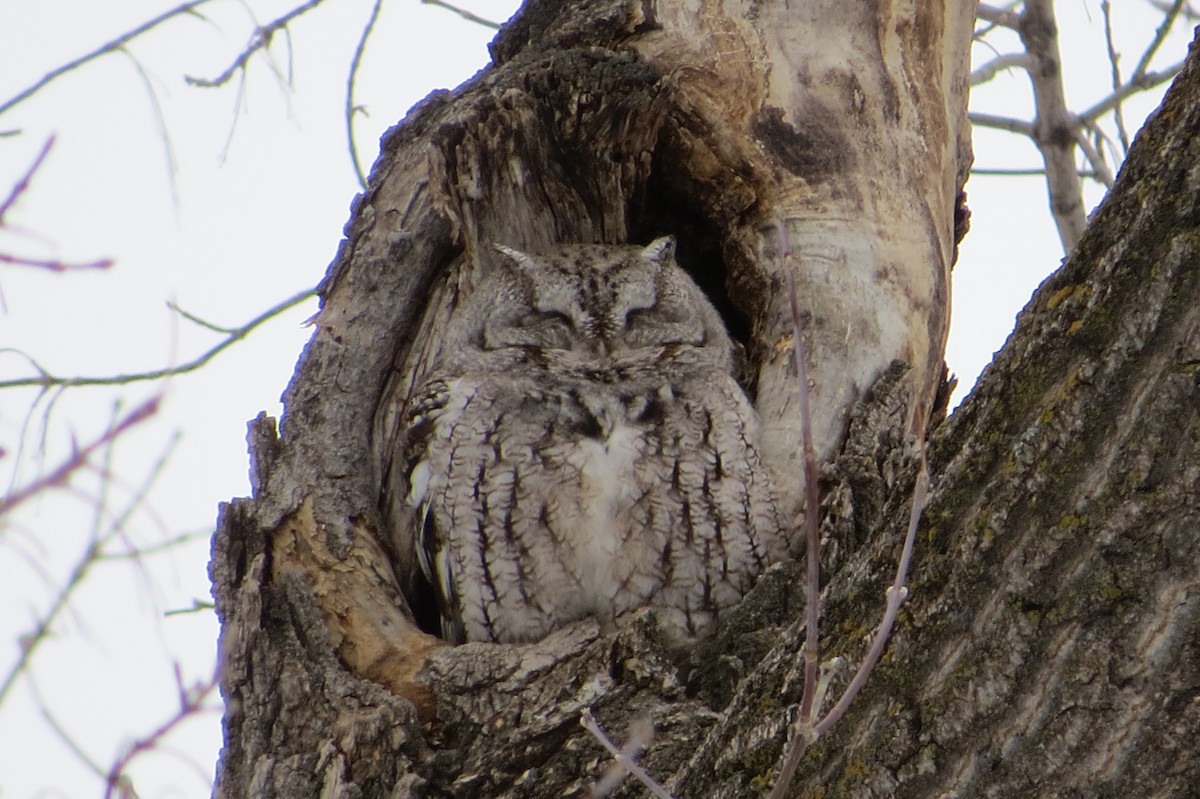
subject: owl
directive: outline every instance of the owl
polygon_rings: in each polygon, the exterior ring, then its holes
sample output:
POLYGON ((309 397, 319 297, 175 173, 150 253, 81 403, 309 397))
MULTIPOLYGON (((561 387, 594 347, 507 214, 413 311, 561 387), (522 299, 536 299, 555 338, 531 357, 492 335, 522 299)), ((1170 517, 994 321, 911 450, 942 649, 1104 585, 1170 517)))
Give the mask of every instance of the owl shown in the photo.
POLYGON ((675 241, 668 236, 645 246, 572 245, 533 255, 498 246, 503 258, 449 318, 441 352, 403 413, 402 490, 393 493, 393 518, 408 514, 412 523, 397 525, 401 573, 410 593, 433 593, 443 637, 451 641, 529 642, 583 617, 596 617, 604 628, 637 608, 652 606, 669 641, 682 645, 706 634, 720 615, 738 603, 768 565, 786 554, 779 503, 758 449, 758 418, 735 377, 734 346, 717 311, 674 259, 675 241))

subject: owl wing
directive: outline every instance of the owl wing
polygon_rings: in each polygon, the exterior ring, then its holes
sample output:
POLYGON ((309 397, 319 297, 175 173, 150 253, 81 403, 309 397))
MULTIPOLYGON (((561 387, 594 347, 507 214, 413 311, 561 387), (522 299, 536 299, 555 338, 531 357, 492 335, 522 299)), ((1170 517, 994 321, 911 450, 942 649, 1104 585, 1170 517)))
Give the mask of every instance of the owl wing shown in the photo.
POLYGON ((446 380, 438 379, 425 384, 413 397, 405 411, 402 435, 404 462, 398 470, 390 502, 394 529, 399 533, 396 545, 404 591, 420 626, 430 632, 439 631, 446 640, 457 643, 465 640, 459 602, 448 562, 446 542, 437 534, 428 496, 430 472, 427 456, 431 436, 435 434, 438 420, 445 412, 450 396, 450 386, 446 380), (396 524, 403 518, 407 523, 396 524))
POLYGON ((556 542, 553 521, 565 526, 572 517, 571 480, 565 480, 560 450, 570 442, 556 441, 554 420, 559 416, 562 403, 538 387, 535 379, 517 369, 498 373, 488 370, 448 378, 433 411, 414 415, 414 434, 420 442, 414 446, 408 503, 420 511, 422 539, 412 541, 419 571, 435 592, 444 636, 453 641, 486 640, 513 642, 538 639, 564 623, 557 610, 573 601, 574 582, 564 564, 560 542, 556 542))

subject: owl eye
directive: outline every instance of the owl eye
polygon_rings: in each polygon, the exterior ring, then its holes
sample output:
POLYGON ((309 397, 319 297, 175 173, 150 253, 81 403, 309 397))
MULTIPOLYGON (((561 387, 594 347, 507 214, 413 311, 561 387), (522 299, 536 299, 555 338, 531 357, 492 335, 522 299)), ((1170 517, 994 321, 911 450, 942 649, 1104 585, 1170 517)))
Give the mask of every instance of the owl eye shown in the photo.
POLYGON ((635 346, 653 345, 658 346, 670 344, 697 344, 697 326, 692 315, 685 310, 668 304, 660 304, 650 308, 634 308, 627 311, 625 318, 625 333, 627 341, 635 346))
POLYGON ((537 342, 539 346, 561 349, 572 349, 572 343, 576 337, 574 323, 570 316, 562 312, 556 311, 540 311, 532 314, 524 320, 523 326, 537 342))
POLYGON ((624 326, 627 331, 638 329, 654 324, 657 313, 656 309, 652 308, 631 308, 625 312, 624 326))

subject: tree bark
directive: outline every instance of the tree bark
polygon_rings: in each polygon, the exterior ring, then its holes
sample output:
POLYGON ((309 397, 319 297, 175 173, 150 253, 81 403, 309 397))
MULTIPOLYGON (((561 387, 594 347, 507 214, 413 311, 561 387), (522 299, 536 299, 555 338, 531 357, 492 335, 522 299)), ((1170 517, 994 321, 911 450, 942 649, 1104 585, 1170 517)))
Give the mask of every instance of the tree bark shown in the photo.
MULTIPOLYGON (((791 247, 807 323, 824 483, 825 648, 854 662, 866 648, 901 537, 912 479, 905 443, 922 429, 940 379, 947 285, 969 152, 964 121, 970 15, 956 4, 746 3, 592 2, 531 2, 493 44, 494 65, 454 93, 433 94, 389 135, 324 286, 319 325, 287 392, 280 432, 265 416, 250 424, 253 498, 225 506, 214 541, 212 570, 221 634, 225 732, 217 797, 583 796, 609 759, 577 722, 586 706, 618 742, 635 720, 649 719, 657 732, 640 763, 679 797, 764 796, 777 772, 800 688, 801 576, 795 562, 773 567, 711 640, 684 654, 666 651, 650 613, 639 613, 609 636, 584 621, 531 646, 444 645, 415 629, 393 575, 379 498, 389 487, 398 406, 436 354, 439 330, 498 242, 530 251, 554 242, 643 242, 665 232, 680 237, 680 261, 713 296, 747 350, 749 382, 776 447, 771 458, 797 504, 801 494, 780 227, 791 247)), ((1068 263, 1040 289, 978 388, 931 441, 934 487, 920 536, 910 598, 889 651, 847 717, 805 755, 792 796, 1185 796, 1200 780, 1200 546, 1200 386, 1200 175, 1200 67, 1194 54, 1162 108, 1139 137, 1114 190, 1068 263)), ((630 782, 618 795, 644 795, 630 782)))

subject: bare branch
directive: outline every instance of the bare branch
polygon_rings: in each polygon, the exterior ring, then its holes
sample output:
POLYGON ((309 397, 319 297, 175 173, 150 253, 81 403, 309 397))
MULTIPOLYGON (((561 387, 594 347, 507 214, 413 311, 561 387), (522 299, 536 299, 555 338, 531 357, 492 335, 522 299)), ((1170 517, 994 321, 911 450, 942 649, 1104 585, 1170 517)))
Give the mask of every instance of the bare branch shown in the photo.
POLYGON ((1023 120, 978 112, 970 112, 968 117, 972 125, 997 129, 1028 136, 1032 139, 1033 133, 1033 124, 1023 120))
POLYGON ((422 3, 439 7, 450 11, 457 14, 461 17, 466 20, 492 29, 499 30, 501 26, 500 24, 477 15, 443 0, 421 0, 422 3))
POLYGON ((307 289, 268 309, 240 327, 233 328, 225 339, 195 359, 180 365, 146 372, 124 374, 102 377, 59 377, 44 371, 39 376, 0 381, 0 389, 29 386, 49 387, 53 386, 70 387, 126 384, 160 379, 194 371, 202 367, 231 345, 244 338, 256 328, 272 318, 307 300, 316 294, 316 289, 307 289))
MULTIPOLYGON (((1104 159, 1102 151, 1092 143, 1084 129, 1077 129, 1074 133, 1075 140, 1093 169, 1091 175, 1109 189, 1113 187, 1114 177, 1104 159)), ((1097 129, 1097 134, 1104 135, 1097 129)))
MULTIPOLYGON (((1179 8, 1179 12, 1187 21, 1195 21, 1200 20, 1200 11, 1193 9, 1190 4, 1179 8)), ((1147 0, 1148 4, 1161 11, 1167 12, 1179 4, 1172 2, 1166 2, 1166 0, 1147 0)))
POLYGON ((26 680, 43 719, 59 739, 93 775, 102 778, 106 775, 103 767, 88 754, 82 746, 50 710, 49 705, 44 699, 31 672, 26 680))
POLYGON ((108 445, 127 430, 154 415, 158 409, 159 397, 154 397, 141 405, 118 422, 92 443, 76 451, 58 467, 22 488, 14 491, 0 500, 0 518, 28 499, 49 488, 64 486, 71 475, 85 467, 93 454, 101 448, 108 445))
MULTIPOLYGON (((57 272, 76 270, 103 269, 111 267, 114 262, 112 259, 100 259, 96 261, 70 264, 56 259, 36 259, 0 252, 0 263, 39 268, 57 272)), ((9 194, 0 205, 0 229, 7 226, 5 217, 13 208, 20 197, 30 186, 33 178, 44 162, 55 141, 55 136, 51 134, 24 175, 14 184, 9 194)))
POLYGON ((168 301, 166 306, 183 318, 201 327, 220 334, 231 334, 235 332, 236 328, 219 325, 218 324, 202 318, 185 310, 176 303, 172 301, 168 301))
POLYGON ((1036 116, 1033 126, 1033 138, 1043 156, 1051 210, 1065 251, 1070 251, 1081 236, 1086 223, 1081 184, 1075 163, 1073 131, 1078 124, 1066 105, 1058 43, 1058 33, 1053 14, 1052 0, 1026 0, 1018 29, 1022 42, 1034 61, 1028 71, 1033 87, 1036 116))
MULTIPOLYGON (((151 480, 136 493, 128 508, 111 523, 106 533, 101 533, 99 528, 104 499, 100 500, 96 514, 96 528, 87 547, 83 551, 51 606, 29 632, 22 636, 20 654, 0 684, 0 705, 2 705, 9 691, 26 668, 38 646, 44 641, 56 620, 67 607, 69 601, 92 567, 99 562, 104 546, 120 533, 128 516, 143 500, 153 479, 160 473, 165 456, 151 472, 151 480)), ((110 455, 115 440, 128 429, 152 415, 157 410, 159 398, 155 397, 115 423, 95 442, 79 451, 65 463, 45 477, 6 498, 0 505, 0 517, 26 499, 47 488, 65 486, 70 475, 88 465, 89 458, 100 448, 105 448, 110 455)), ((107 480, 102 480, 101 487, 107 487, 107 480)))
POLYGON ((113 259, 101 259, 96 261, 80 263, 67 263, 57 260, 34 259, 0 253, 0 263, 44 269, 48 271, 57 272, 84 270, 107 269, 115 263, 113 259))
POLYGON ((185 76, 185 80, 189 85, 205 88, 213 88, 221 86, 228 82, 234 74, 242 71, 251 57, 260 50, 268 48, 276 32, 285 28, 293 20, 321 4, 325 0, 309 0, 309 2, 295 8, 271 22, 257 28, 254 32, 247 46, 227 69, 215 78, 209 79, 185 76))
MULTIPOLYGON (((102 553, 98 556, 98 560, 105 561, 115 561, 137 559, 173 550, 181 545, 198 540, 210 539, 212 535, 212 529, 202 529, 177 534, 159 542, 150 545, 142 546, 122 552, 102 553)), ((167 611, 163 615, 169 615, 194 611, 200 603, 194 603, 193 607, 185 610, 167 611)), ((204 603, 206 607, 211 607, 211 603, 204 603)))
POLYGON ((593 799, 601 799, 615 790, 629 773, 626 763, 636 763, 637 757, 652 743, 653 729, 649 722, 643 719, 634 722, 630 727, 625 745, 621 749, 620 753, 606 773, 592 788, 593 799))
POLYGON ((131 782, 125 772, 131 762, 140 755, 155 749, 161 740, 187 719, 205 710, 204 703, 208 696, 213 693, 218 683, 218 674, 215 668, 213 676, 204 682, 189 689, 182 686, 182 679, 176 665, 176 677, 180 692, 180 707, 170 718, 146 736, 135 741, 122 756, 117 759, 110 768, 106 780, 105 799, 111 799, 115 793, 122 797, 132 795, 131 782))
POLYGON ((619 748, 613 743, 599 726, 590 710, 586 708, 581 713, 580 724, 586 730, 610 752, 616 761, 623 769, 649 789, 652 794, 660 799, 673 799, 670 793, 644 771, 626 752, 619 748))
POLYGON ((1004 27, 1016 30, 1019 18, 1014 9, 1020 4, 1021 0, 1012 0, 1007 5, 997 6, 981 3, 976 7, 976 18, 989 23, 989 27, 981 31, 975 31, 977 37, 996 27, 1004 27))
POLYGON ((6 215, 20 197, 29 187, 33 177, 40 167, 55 142, 55 136, 51 134, 24 175, 14 184, 8 196, 0 205, 0 225, 4 224, 6 215))
POLYGON ((1156 31, 1154 36, 1139 60, 1131 76, 1131 81, 1136 81, 1147 72, 1150 63, 1158 51, 1178 16, 1183 5, 1183 0, 1174 0, 1170 7, 1165 9, 1163 19, 1156 31))
POLYGON ((1027 53, 1009 53, 997 57, 974 70, 970 76, 970 85, 974 86, 982 84, 991 80, 1001 71, 1014 68, 1028 68, 1033 61, 1027 53))
POLYGON ((128 58, 139 77, 148 99, 163 148, 166 164, 166 174, 174 206, 179 207, 179 198, 177 177, 179 172, 178 164, 165 114, 153 81, 150 75, 135 56, 127 49, 122 51, 128 58))
POLYGON ((210 0, 195 0, 176 7, 150 20, 103 45, 93 51, 51 71, 34 84, 3 103, 0 103, 0 115, 35 94, 57 78, 99 57, 116 51, 133 40, 175 17, 185 14, 193 14, 195 9, 210 0))
POLYGON ((818 737, 828 731, 844 714, 857 694, 865 684, 886 646, 900 608, 907 596, 908 590, 905 584, 915 542, 916 532, 927 498, 929 481, 925 458, 924 443, 922 439, 919 443, 918 468, 908 526, 894 580, 887 590, 887 604, 884 616, 872 642, 871 646, 859 669, 842 695, 825 717, 813 727, 818 737))
MULTIPOLYGON (((819 673, 819 553, 820 541, 818 509, 819 495, 816 480, 816 457, 812 442, 806 348, 793 270, 785 266, 793 331, 793 354, 796 364, 802 440, 805 487, 806 589, 806 627, 803 648, 804 683, 791 745, 785 764, 770 793, 769 799, 781 799, 794 776, 803 753, 817 737, 812 721, 820 708, 819 673)), ((786 265, 791 257, 786 228, 781 222, 778 226, 781 257, 786 265)))
POLYGON ((1131 95, 1162 84, 1174 78, 1182 69, 1185 61, 1181 61, 1165 69, 1157 72, 1144 73, 1131 79, 1118 91, 1079 114, 1078 119, 1091 121, 1096 119, 1114 108, 1131 95))
MULTIPOLYGON (((1111 5, 1108 0, 1102 0, 1101 6, 1104 22, 1106 49, 1110 65, 1112 91, 1115 96, 1119 92, 1123 84, 1119 64, 1119 54, 1117 53, 1113 36, 1111 5)), ((1113 109, 1113 118, 1122 146, 1122 157, 1128 152, 1129 144, 1129 137, 1126 130, 1121 105, 1117 104, 1113 109)))
MULTIPOLYGON (((972 167, 970 171, 972 176, 993 176, 1016 177, 1045 177, 1045 168, 996 168, 972 167)), ((1095 172, 1088 170, 1079 170, 1078 175, 1083 178, 1099 179, 1095 172)))
MULTIPOLYGON (((812 435, 806 349, 793 270, 787 269, 790 307, 793 327, 793 353, 797 367, 798 396, 800 411, 805 487, 806 569, 806 635, 803 649, 804 667, 804 685, 800 710, 801 717, 808 719, 820 708, 814 708, 814 703, 819 664, 819 565, 819 488, 817 484, 817 464, 812 435)), ((784 240, 780 250, 787 260, 790 255, 784 226, 780 223, 781 236, 784 240)))
POLYGON ((361 188, 367 189, 367 176, 360 159, 354 134, 354 118, 357 113, 366 111, 354 104, 354 91, 357 75, 366 46, 367 41, 377 22, 383 0, 376 0, 356 48, 348 75, 345 114, 348 146, 353 168, 361 188))

